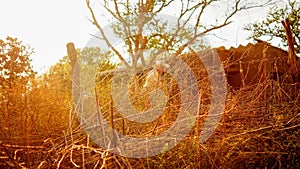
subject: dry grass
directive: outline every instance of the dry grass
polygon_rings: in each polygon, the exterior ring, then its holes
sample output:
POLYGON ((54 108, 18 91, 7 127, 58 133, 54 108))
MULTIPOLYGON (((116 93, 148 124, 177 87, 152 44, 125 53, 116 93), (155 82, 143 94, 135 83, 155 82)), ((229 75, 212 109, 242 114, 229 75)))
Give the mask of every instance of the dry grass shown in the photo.
MULTIPOLYGON (((50 138, 28 146, 15 145, 0 143, 0 167, 10 168, 7 166, 37 168, 300 168, 300 103, 299 88, 292 83, 282 82, 270 79, 251 86, 246 86, 239 90, 232 90, 228 93, 226 107, 222 118, 214 134, 204 143, 199 143, 198 138, 209 107, 210 95, 209 84, 205 72, 201 72, 201 67, 194 63, 189 63, 193 70, 198 70, 197 79, 199 86, 199 90, 202 95, 201 114, 199 114, 198 121, 183 141, 169 151, 156 156, 142 159, 134 159, 117 156, 99 147, 89 138, 78 124, 70 123, 67 131, 61 136, 54 139, 50 138)), ((141 125, 125 119, 112 106, 110 83, 110 74, 98 82, 97 90, 99 103, 101 111, 114 128, 122 134, 143 137, 157 135, 165 131, 175 121, 180 105, 180 93, 176 84, 170 75, 166 74, 161 88, 168 96, 168 103, 163 115, 153 122, 141 125)), ((132 88, 131 100, 137 109, 145 109, 147 105, 146 96, 139 97, 140 88, 132 88)), ((139 76, 142 85, 145 73, 139 76)), ((74 115, 70 110, 70 117, 74 115)))

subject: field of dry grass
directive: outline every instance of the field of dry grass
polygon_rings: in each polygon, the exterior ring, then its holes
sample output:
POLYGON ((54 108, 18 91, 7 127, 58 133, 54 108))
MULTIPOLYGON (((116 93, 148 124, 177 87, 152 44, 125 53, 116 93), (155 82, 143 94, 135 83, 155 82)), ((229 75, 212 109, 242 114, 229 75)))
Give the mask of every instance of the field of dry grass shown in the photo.
MULTIPOLYGON (((168 151, 152 157, 137 159, 118 156, 98 146, 82 129, 78 122, 70 122, 68 129, 54 137, 46 138, 30 135, 26 145, 16 142, 0 142, 0 168, 20 168, 24 167, 33 168, 300 168, 300 99, 299 88, 292 83, 282 82, 270 79, 251 86, 246 86, 238 90, 228 88, 226 106, 222 118, 212 136, 205 143, 199 143, 199 136, 209 108, 210 95, 209 83, 203 72, 197 75, 197 79, 202 100, 197 122, 189 133, 179 144, 168 151)), ((171 76, 165 74, 161 88, 168 96, 167 106, 163 115, 153 122, 144 124, 138 124, 123 118, 112 105, 111 94, 110 75, 106 76, 97 83, 98 105, 105 117, 116 130, 126 135, 145 137, 150 137, 164 132, 176 119, 180 106, 180 93, 171 76)), ((142 110, 147 108, 147 95, 139 97, 139 88, 132 88, 131 100, 137 109, 142 110)), ((71 108, 69 116, 71 120, 76 116, 71 108)), ((141 74, 141 85, 144 80, 141 74)), ((196 67, 191 63, 190 67, 196 67)))

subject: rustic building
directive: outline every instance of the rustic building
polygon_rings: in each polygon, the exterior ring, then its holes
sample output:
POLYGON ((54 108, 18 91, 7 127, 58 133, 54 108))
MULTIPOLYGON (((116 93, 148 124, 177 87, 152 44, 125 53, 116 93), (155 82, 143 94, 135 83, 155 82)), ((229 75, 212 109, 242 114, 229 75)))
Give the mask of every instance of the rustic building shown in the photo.
MULTIPOLYGON (((254 44, 249 44, 245 46, 240 45, 239 47, 235 48, 226 49, 223 47, 215 48, 224 65, 225 70, 228 82, 234 89, 238 89, 242 87, 256 84, 270 78, 277 80, 283 79, 283 76, 290 75, 291 78, 289 83, 295 82, 296 73, 292 72, 289 64, 288 63, 288 52, 276 47, 272 46, 266 42, 262 41, 258 41, 258 43, 254 44)), ((300 59, 297 60, 298 66, 298 70, 300 70, 300 59)), ((300 74, 298 71, 298 76, 300 74)))

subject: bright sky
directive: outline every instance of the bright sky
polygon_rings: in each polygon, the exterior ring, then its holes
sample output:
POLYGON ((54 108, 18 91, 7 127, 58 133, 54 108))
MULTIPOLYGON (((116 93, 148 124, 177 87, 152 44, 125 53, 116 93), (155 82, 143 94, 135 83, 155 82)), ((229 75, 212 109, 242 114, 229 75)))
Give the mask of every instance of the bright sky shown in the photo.
MULTIPOLYGON (((35 54, 32 55, 32 65, 37 72, 46 71, 49 66, 57 62, 61 58, 66 55, 66 44, 71 41, 74 42, 76 47, 79 48, 84 47, 91 37, 90 34, 95 34, 98 30, 87 20, 90 18, 90 14, 87 8, 84 0, 0 0, 0 38, 4 39, 8 36, 16 37, 24 43, 22 44, 28 44, 35 50, 35 54)), ((212 39, 211 45, 218 46, 225 45, 226 47, 249 43, 245 39, 249 34, 241 30, 246 22, 262 19, 266 13, 266 9, 261 9, 256 9, 256 12, 248 11, 237 15, 235 24, 231 25, 225 29, 215 32, 216 33, 227 40, 223 41, 220 39, 212 39)))
POLYGON ((90 16, 83 0, 0 0, 0 16, 1 20, 0 27, 0 38, 4 39, 8 36, 16 37, 24 43, 22 44, 28 44, 33 48, 35 52, 32 56, 32 65, 36 71, 45 71, 46 67, 55 63, 61 58, 66 55, 66 44, 70 41, 74 42, 77 47, 84 47, 90 37, 90 34, 96 33, 96 30, 86 17, 90 16))

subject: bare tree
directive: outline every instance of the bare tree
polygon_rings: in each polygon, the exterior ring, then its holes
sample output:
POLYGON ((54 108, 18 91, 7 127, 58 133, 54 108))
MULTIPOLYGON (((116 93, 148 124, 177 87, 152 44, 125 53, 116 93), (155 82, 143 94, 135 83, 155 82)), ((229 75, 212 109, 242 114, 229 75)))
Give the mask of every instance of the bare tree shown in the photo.
MULTIPOLYGON (((102 4, 104 8, 116 22, 113 26, 114 33, 118 36, 123 39, 128 53, 132 59, 132 63, 129 63, 122 54, 122 52, 118 51, 109 40, 103 29, 102 24, 96 16, 95 9, 97 7, 92 6, 90 0, 86 0, 86 3, 91 15, 90 21, 97 27, 101 34, 101 37, 107 45, 118 57, 124 66, 135 69, 138 66, 139 59, 143 66, 146 66, 145 57, 142 51, 155 48, 158 51, 166 51, 171 52, 176 56, 182 54, 191 45, 196 44, 199 46, 201 43, 201 37, 213 31, 226 26, 233 22, 233 16, 240 11, 267 5, 272 1, 268 0, 260 4, 248 1, 236 0, 229 1, 217 0, 203 0, 199 1, 189 0, 140 0, 132 2, 128 0, 122 1, 112 0, 114 1, 104 0, 102 4), (178 8, 178 16, 176 16, 176 25, 171 25, 166 22, 159 23, 156 16, 172 8, 178 8), (216 20, 214 23, 206 24, 202 21, 204 16, 208 13, 212 11, 212 7, 222 7, 224 6, 228 8, 224 11, 224 15, 216 20), (145 32, 146 29, 151 30, 151 32, 145 32)), ((155 52, 149 60, 149 64, 153 63, 159 53, 155 52)))

